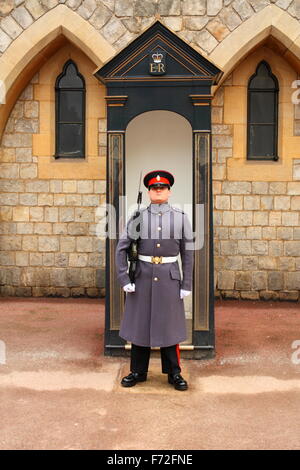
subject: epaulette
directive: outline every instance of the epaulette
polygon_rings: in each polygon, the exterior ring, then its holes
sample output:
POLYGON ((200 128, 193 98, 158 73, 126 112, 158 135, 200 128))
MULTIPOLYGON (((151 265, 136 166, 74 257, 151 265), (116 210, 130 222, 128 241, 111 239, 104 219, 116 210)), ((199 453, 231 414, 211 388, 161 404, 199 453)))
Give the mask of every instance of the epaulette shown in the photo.
POLYGON ((185 213, 182 209, 175 207, 171 206, 171 208, 175 211, 181 212, 181 213, 185 214, 185 213))

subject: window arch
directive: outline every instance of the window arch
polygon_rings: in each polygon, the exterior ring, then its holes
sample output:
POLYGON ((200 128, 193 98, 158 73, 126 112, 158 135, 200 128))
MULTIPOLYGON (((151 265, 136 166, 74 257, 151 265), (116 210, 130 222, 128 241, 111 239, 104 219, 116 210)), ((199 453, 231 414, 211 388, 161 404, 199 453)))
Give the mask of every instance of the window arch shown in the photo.
POLYGON ((62 73, 57 77, 55 85, 55 114, 56 122, 55 127, 56 131, 55 154, 55 158, 63 157, 66 158, 85 158, 85 95, 86 91, 84 78, 78 71, 76 64, 70 59, 64 65, 62 73))
POLYGON ((278 160, 278 94, 279 88, 277 78, 273 75, 269 64, 265 61, 261 61, 257 67, 255 74, 252 75, 248 83, 248 98, 247 135, 247 160, 278 160))

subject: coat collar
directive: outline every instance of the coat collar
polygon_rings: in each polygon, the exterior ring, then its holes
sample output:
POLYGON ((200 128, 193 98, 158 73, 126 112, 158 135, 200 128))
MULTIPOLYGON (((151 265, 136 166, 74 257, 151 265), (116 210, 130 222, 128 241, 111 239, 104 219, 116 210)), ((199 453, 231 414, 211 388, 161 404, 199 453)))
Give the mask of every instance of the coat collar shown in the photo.
POLYGON ((169 203, 167 202, 159 204, 157 204, 152 203, 148 206, 148 210, 152 213, 154 214, 158 214, 159 212, 164 213, 169 211, 171 207, 169 203))

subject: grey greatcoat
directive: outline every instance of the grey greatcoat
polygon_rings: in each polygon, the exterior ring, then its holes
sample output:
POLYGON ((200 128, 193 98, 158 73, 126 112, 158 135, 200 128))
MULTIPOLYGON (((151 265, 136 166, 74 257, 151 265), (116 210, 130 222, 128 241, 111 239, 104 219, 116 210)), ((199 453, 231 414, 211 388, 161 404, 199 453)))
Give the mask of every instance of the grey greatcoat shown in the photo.
MULTIPOLYGON (((194 257, 191 226, 187 216, 183 211, 169 205, 169 203, 155 204, 151 203, 147 208, 141 210, 142 229, 139 244, 139 254, 151 256, 177 256, 180 252, 182 263, 182 280, 178 261, 162 264, 156 264, 145 261, 138 260, 135 279, 135 292, 126 294, 125 309, 119 334, 124 339, 140 346, 150 346, 165 347, 177 344, 187 338, 184 307, 184 303, 180 296, 180 289, 192 291, 192 277, 194 257)), ((116 250, 115 259, 118 279, 122 287, 129 283, 127 256, 126 251, 130 245, 132 230, 134 223, 131 217, 120 238, 116 250)))

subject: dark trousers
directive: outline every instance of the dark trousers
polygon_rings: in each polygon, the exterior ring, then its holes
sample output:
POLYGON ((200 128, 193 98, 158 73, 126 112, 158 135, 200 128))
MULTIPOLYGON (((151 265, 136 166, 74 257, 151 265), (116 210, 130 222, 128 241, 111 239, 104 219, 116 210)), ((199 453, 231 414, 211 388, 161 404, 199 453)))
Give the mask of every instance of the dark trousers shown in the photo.
MULTIPOLYGON (((161 357, 162 373, 169 374, 177 374, 181 372, 180 364, 179 345, 174 345, 166 347, 161 347, 160 350, 161 357)), ((148 370, 151 348, 132 344, 131 353, 131 359, 130 368, 131 372, 143 373, 147 373, 148 370)))

